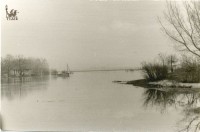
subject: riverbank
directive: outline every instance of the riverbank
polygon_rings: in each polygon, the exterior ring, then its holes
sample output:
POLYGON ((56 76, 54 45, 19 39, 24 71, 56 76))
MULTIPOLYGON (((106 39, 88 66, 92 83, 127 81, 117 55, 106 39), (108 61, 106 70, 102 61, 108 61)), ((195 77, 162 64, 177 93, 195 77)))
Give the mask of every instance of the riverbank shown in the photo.
POLYGON ((190 88, 196 88, 194 89, 199 88, 200 90, 200 83, 184 83, 178 82, 171 80, 163 80, 154 82, 150 82, 145 79, 138 79, 140 80, 124 81, 114 81, 114 82, 122 84, 127 84, 136 86, 146 88, 188 88, 192 89, 190 88))

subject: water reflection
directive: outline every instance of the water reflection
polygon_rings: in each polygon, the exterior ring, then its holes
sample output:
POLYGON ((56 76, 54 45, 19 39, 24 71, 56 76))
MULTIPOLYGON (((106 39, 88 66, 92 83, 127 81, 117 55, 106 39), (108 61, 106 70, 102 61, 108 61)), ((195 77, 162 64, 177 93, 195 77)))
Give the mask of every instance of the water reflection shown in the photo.
POLYGON ((182 120, 180 120, 177 124, 179 128, 178 132, 196 132, 200 130, 200 89, 173 89, 167 88, 169 89, 148 89, 143 93, 144 99, 144 105, 146 108, 149 107, 154 107, 159 108, 162 113, 171 107, 173 107, 177 109, 180 109, 183 116, 182 120))
POLYGON ((50 77, 48 76, 44 76, 42 77, 33 77, 15 78, 2 78, 1 81, 1 89, 2 99, 4 99, 4 98, 9 100, 13 100, 17 98, 21 98, 20 99, 25 97, 29 94, 34 92, 38 92, 42 90, 46 90, 48 87, 50 77))
POLYGON ((143 95, 144 95, 145 99, 144 104, 145 107, 154 106, 160 106, 158 107, 162 110, 160 111, 163 112, 169 107, 167 106, 172 106, 175 102, 175 97, 176 99, 175 93, 171 92, 168 92, 155 89, 149 89, 145 91, 143 95))

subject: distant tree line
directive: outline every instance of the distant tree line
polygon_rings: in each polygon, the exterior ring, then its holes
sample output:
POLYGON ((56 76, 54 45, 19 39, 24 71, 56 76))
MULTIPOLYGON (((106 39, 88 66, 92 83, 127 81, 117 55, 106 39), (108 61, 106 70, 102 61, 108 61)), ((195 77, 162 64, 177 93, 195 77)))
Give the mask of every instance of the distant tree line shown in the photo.
POLYGON ((6 56, 1 58, 1 76, 4 77, 15 77, 32 76, 37 76, 48 75, 49 73, 49 66, 46 59, 42 58, 37 58, 25 57, 21 55, 14 56, 12 55, 6 55, 6 56))

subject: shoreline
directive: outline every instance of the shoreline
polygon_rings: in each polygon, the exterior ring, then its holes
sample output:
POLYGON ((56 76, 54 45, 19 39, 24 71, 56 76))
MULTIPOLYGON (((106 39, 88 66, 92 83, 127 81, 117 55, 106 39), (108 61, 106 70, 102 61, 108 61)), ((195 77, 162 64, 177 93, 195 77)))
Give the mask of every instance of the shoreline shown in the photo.
POLYGON ((51 76, 49 75, 34 75, 30 76, 13 76, 5 77, 1 76, 1 79, 12 79, 25 78, 31 78, 38 77, 42 77, 51 76))
POLYGON ((145 88, 157 88, 155 89, 162 88, 167 88, 182 89, 200 89, 200 83, 184 83, 178 82, 171 80, 163 80, 154 82, 150 82, 145 79, 137 79, 139 80, 123 81, 113 81, 113 82, 121 84, 125 84, 132 85, 145 88))

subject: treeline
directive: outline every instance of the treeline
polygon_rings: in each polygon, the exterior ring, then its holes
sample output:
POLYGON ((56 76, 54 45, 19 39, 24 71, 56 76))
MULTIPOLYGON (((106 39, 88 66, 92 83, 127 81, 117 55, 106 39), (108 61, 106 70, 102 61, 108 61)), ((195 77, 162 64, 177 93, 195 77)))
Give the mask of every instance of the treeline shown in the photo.
POLYGON ((192 83, 196 83, 200 82, 200 59, 196 57, 189 57, 185 55, 182 55, 182 57, 178 57, 174 55, 169 55, 159 54, 157 61, 151 62, 144 62, 142 65, 142 69, 144 72, 144 77, 149 81, 157 81, 165 79, 174 80, 174 81, 192 83))
POLYGON ((37 58, 25 57, 21 55, 14 56, 12 55, 6 55, 6 56, 1 58, 1 76, 4 77, 15 77, 32 76, 37 76, 48 75, 49 73, 49 66, 46 59, 42 58, 37 58))

